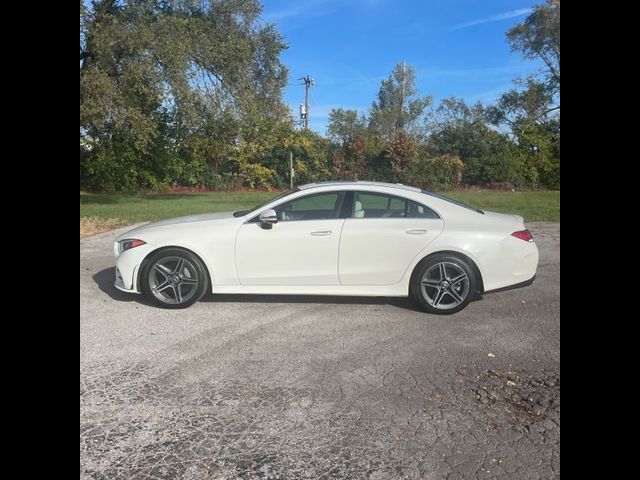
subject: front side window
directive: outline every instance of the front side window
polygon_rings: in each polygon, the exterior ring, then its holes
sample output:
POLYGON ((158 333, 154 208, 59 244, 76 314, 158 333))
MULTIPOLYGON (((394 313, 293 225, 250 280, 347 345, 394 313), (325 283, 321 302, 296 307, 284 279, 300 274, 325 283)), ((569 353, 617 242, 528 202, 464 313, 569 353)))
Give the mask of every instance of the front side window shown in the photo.
POLYGON ((279 221, 321 220, 339 218, 345 195, 345 192, 329 192, 319 194, 309 195, 281 204, 275 208, 279 221))
POLYGON ((233 213, 233 217, 239 217, 249 215, 259 209, 268 204, 297 192, 299 191, 299 188, 295 188, 280 194, 264 203, 258 205, 251 209, 247 210, 240 210, 233 213))
POLYGON ((354 199, 353 211, 352 218, 440 218, 437 213, 425 206, 411 200, 384 194, 357 192, 354 199))

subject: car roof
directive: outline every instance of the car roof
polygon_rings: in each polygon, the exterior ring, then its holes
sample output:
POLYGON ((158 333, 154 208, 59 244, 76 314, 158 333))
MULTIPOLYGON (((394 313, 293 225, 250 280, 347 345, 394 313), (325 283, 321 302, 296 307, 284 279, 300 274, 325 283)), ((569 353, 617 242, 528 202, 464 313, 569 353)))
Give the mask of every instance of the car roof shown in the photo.
POLYGON ((369 186, 388 187, 400 189, 415 192, 422 192, 422 190, 418 188, 398 183, 392 183, 368 181, 325 181, 323 182, 316 182, 298 186, 299 190, 304 190, 312 188, 327 186, 369 186))

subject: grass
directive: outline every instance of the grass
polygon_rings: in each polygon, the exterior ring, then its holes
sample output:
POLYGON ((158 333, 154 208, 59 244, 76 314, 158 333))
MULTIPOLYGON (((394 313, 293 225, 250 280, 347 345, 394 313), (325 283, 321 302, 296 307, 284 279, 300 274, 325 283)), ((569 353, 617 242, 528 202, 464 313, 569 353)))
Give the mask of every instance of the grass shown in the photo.
POLYGON ((560 191, 518 191, 514 192, 482 190, 479 191, 449 192, 443 193, 448 197, 468 204, 480 209, 504 213, 518 214, 524 217, 525 222, 541 221, 560 222, 560 191))
POLYGON ((204 193, 154 194, 80 194, 80 217, 118 218, 133 223, 147 221, 153 221, 180 216, 195 214, 238 210, 251 208, 276 196, 277 192, 208 192, 204 193))
POLYGON ((80 191, 80 238, 123 226, 141 222, 152 221, 193 214, 240 210, 251 208, 274 197, 278 193, 268 192, 218 192, 175 194, 92 194, 80 191))
POLYGON ((115 229, 129 224, 129 222, 123 220, 111 218, 104 219, 97 217, 80 217, 80 237, 81 239, 98 233, 115 229))
MULTIPOLYGON (((270 192, 220 192, 165 194, 93 194, 80 192, 81 237, 131 224, 193 214, 240 210, 251 208, 274 197, 278 193, 270 192)), ((509 192, 481 190, 479 191, 448 192, 444 195, 482 209, 522 215, 527 222, 536 221, 560 221, 560 195, 558 191, 509 192)))

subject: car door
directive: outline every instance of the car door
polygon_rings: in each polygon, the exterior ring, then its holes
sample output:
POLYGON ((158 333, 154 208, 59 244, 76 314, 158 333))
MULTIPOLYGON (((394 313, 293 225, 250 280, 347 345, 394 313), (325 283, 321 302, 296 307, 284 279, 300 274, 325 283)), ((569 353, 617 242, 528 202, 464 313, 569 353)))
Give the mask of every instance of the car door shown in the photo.
POLYGON ((442 232, 444 224, 438 214, 426 206, 414 201, 396 196, 373 192, 359 191, 354 193, 354 198, 352 214, 345 221, 341 237, 339 259, 339 277, 342 285, 391 285, 400 281, 413 259, 442 232))
POLYGON ((264 228, 257 217, 242 225, 236 237, 235 260, 239 280, 242 285, 280 285, 284 286, 329 285, 338 285, 338 258, 339 240, 344 222, 343 205, 346 193, 339 190, 308 195, 284 202, 276 207, 278 221, 271 229, 264 228))

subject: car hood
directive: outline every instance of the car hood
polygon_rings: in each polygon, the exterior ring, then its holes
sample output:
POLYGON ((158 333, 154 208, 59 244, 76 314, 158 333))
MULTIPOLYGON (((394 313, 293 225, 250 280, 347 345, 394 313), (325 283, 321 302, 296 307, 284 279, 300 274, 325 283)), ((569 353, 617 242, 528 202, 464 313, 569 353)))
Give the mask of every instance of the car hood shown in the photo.
POLYGON ((142 225, 126 232, 119 236, 116 240, 117 241, 127 238, 135 238, 136 235, 141 233, 178 225, 183 224, 192 224, 204 222, 207 222, 215 224, 223 224, 233 219, 233 212, 221 212, 219 213, 203 214, 178 217, 150 223, 142 225))

